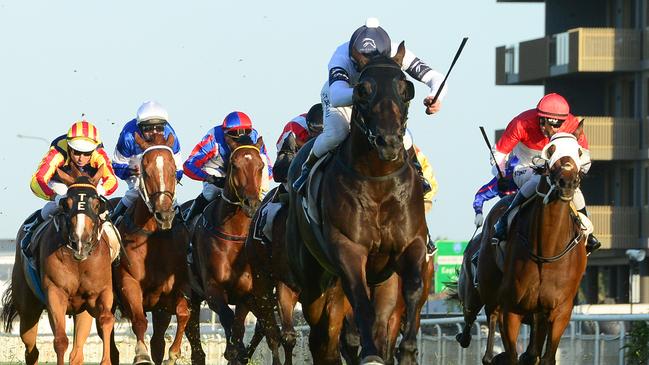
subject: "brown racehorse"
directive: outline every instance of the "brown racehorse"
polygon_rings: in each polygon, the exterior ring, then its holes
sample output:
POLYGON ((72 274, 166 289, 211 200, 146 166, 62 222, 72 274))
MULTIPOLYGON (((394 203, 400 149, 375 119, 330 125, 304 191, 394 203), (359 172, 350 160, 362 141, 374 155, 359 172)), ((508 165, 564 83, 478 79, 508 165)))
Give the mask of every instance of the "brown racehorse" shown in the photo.
MULTIPOLYGON (((228 304, 239 305, 240 299, 251 290, 252 281, 243 250, 252 217, 260 203, 260 193, 265 166, 259 151, 263 144, 261 136, 254 144, 250 138, 245 136, 235 140, 226 135, 226 140, 231 152, 227 168, 227 180, 222 194, 206 207, 203 213, 195 218, 191 228, 192 236, 192 252, 193 264, 201 282, 200 300, 192 300, 192 316, 187 331, 187 336, 192 346, 192 364, 203 364, 205 360, 201 347, 198 320, 200 301, 206 300, 210 308, 218 314, 228 340, 225 356, 232 364, 242 360, 246 353, 242 342, 244 326, 233 328, 235 314, 228 304)), ((236 322, 243 324, 247 310, 242 317, 236 322)))
MULTIPOLYGON (((286 222, 288 214, 288 206, 283 205, 277 212, 273 221, 272 232, 272 240, 265 242, 254 238, 252 233, 255 227, 251 227, 250 233, 246 242, 246 253, 253 280, 252 292, 247 305, 258 319, 255 335, 248 348, 247 358, 251 358, 257 345, 264 335, 269 336, 268 343, 273 355, 273 364, 279 364, 277 347, 280 342, 284 350, 285 365, 292 364, 292 355, 297 339, 297 334, 293 324, 293 312, 298 299, 299 290, 293 278, 288 265, 288 253, 285 248, 285 243, 286 222), (278 306, 281 323, 281 334, 275 320, 275 306, 278 306)), ((286 194, 282 185, 270 191, 262 203, 262 207, 273 199, 277 194, 286 194)), ((260 208, 256 214, 262 213, 260 208)))
MULTIPOLYGON (((358 84, 354 88, 350 136, 341 144, 324 170, 319 206, 322 216, 322 246, 316 240, 302 209, 300 197, 291 189, 287 241, 292 269, 302 290, 300 297, 306 319, 310 326, 310 346, 315 364, 341 364, 338 340, 344 314, 344 300, 341 288, 350 302, 360 335, 362 364, 383 364, 382 358, 388 357, 388 325, 399 295, 398 280, 385 280, 397 273, 403 281, 402 295, 406 306, 403 335, 398 354, 401 364, 416 364, 418 306, 423 290, 422 269, 426 254, 426 228, 422 188, 415 168, 410 164, 402 142, 407 116, 408 103, 414 96, 414 88, 399 68, 406 50, 402 42, 394 58, 380 57, 369 59, 356 52, 352 55, 361 70, 358 84), (341 280, 326 280, 335 275, 341 280)), ((310 147, 306 143, 296 157, 289 170, 289 184, 296 179, 310 147)))
MULTIPOLYGON (((59 180, 68 186, 67 197, 61 200, 60 210, 41 230, 34 238, 37 249, 34 253, 34 264, 40 273, 41 293, 37 295, 29 286, 25 268, 27 258, 23 253, 20 243, 25 233, 21 227, 16 240, 17 244, 11 284, 3 296, 1 317, 7 332, 11 330, 13 318, 20 316, 20 335, 25 347, 25 364, 37 363, 39 352, 36 345, 38 322, 43 309, 47 310, 54 337, 54 346, 57 356, 57 364, 63 364, 68 342, 65 330, 65 314, 80 314, 86 310, 99 321, 98 329, 107 340, 113 330, 114 318, 111 310, 113 303, 113 290, 111 276, 111 259, 108 239, 101 229, 102 224, 99 215, 106 210, 105 203, 98 194, 96 187, 101 175, 101 170, 93 177, 82 176, 74 166, 70 175, 58 169, 59 180)), ((75 336, 75 346, 82 348, 73 348, 70 364, 83 364, 82 345, 75 336)), ((108 340, 104 342, 101 364, 110 364, 108 340)))
MULTIPOLYGON (((495 296, 482 295, 482 300, 493 309, 490 319, 490 337, 498 320, 506 352, 493 358, 494 363, 554 364, 559 341, 569 321, 575 296, 586 266, 585 235, 582 231, 579 220, 571 204, 573 196, 580 183, 580 165, 572 156, 580 155, 579 147, 575 139, 568 135, 561 140, 571 142, 559 149, 552 141, 544 150, 546 164, 538 169, 541 177, 536 189, 537 194, 529 204, 520 210, 511 225, 504 257, 504 273, 494 275, 493 250, 483 237, 479 261, 479 279, 480 293, 494 292, 495 296), (531 322, 531 339, 526 351, 519 360, 516 349, 516 344, 520 325, 524 319, 531 322), (539 360, 544 344, 546 349, 543 357, 539 360)), ((489 225, 496 219, 489 219, 489 225)), ((579 134, 581 129, 574 133, 579 134)))
POLYGON ((174 205, 176 181, 176 166, 171 148, 175 140, 172 134, 165 140, 163 136, 156 136, 150 142, 135 134, 136 143, 143 149, 140 171, 139 197, 117 225, 123 240, 125 254, 114 273, 119 303, 123 313, 132 320, 132 328, 137 340, 134 364, 147 364, 153 362, 144 342, 144 336, 148 323, 144 311, 152 311, 154 333, 151 339, 151 353, 156 364, 161 363, 164 355, 165 344, 164 333, 169 324, 172 314, 176 314, 177 324, 176 335, 169 349, 169 358, 166 363, 173 364, 180 355, 182 336, 190 314, 188 299, 190 288, 186 264, 186 253, 188 249, 188 233, 183 223, 175 217, 174 205))

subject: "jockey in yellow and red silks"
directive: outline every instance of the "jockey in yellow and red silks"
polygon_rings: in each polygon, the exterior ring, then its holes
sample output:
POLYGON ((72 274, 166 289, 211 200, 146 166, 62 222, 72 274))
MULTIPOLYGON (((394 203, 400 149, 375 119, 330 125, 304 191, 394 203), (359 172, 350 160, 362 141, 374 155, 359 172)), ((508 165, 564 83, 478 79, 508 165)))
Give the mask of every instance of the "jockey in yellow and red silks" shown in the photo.
POLYGON ((67 134, 62 135, 53 140, 47 153, 43 158, 32 177, 30 187, 35 195, 48 201, 42 209, 26 221, 24 229, 29 233, 25 236, 25 242, 29 242, 32 234, 37 226, 47 219, 57 211, 60 199, 66 196, 67 186, 58 180, 56 173, 57 167, 68 173, 72 164, 80 171, 93 177, 100 169, 101 175, 97 188, 99 195, 110 196, 117 188, 117 181, 110 162, 101 142, 97 128, 88 121, 82 120, 73 124, 67 134))

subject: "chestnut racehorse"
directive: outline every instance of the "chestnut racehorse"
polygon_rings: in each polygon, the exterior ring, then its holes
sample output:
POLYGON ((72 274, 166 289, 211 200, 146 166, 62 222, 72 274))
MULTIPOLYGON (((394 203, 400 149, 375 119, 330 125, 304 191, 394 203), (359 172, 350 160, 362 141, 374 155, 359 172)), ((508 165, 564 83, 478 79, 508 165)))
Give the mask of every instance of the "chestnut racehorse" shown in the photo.
MULTIPOLYGON (((68 342, 65 330, 65 314, 80 314, 86 311, 98 320, 98 328, 104 339, 108 339, 113 330, 114 318, 111 310, 113 303, 113 289, 111 277, 111 259, 108 238, 101 228, 102 222, 99 215, 106 212, 106 202, 98 195, 96 186, 101 176, 101 170, 92 178, 82 175, 73 165, 70 176, 59 168, 57 172, 59 180, 68 186, 67 196, 61 200, 59 212, 40 229, 40 234, 36 234, 32 243, 37 249, 33 251, 33 262, 36 273, 40 272, 40 276, 32 281, 35 291, 31 288, 26 276, 30 272, 26 265, 31 265, 23 252, 20 243, 25 233, 21 226, 16 241, 16 249, 11 284, 3 296, 1 317, 4 322, 5 331, 10 332, 15 316, 20 316, 20 335, 25 347, 25 364, 37 363, 39 352, 36 346, 38 322, 43 309, 47 310, 54 337, 53 345, 57 356, 57 364, 63 364, 68 342)), ((82 343, 75 335, 75 346, 70 355, 70 364, 83 364, 82 343)), ((108 340, 103 345, 102 365, 110 364, 108 340)))
POLYGON ((194 293, 192 299, 192 315, 186 333, 192 347, 192 364, 205 364, 205 355, 201 348, 198 318, 201 300, 206 300, 210 308, 217 313, 224 329, 227 340, 225 356, 232 364, 244 360, 246 353, 242 342, 244 329, 243 322, 247 310, 241 311, 243 318, 235 318, 235 314, 228 304, 240 305, 240 301, 251 289, 252 281, 243 250, 252 217, 261 202, 260 197, 262 181, 262 174, 267 173, 260 152, 264 142, 260 136, 255 144, 247 135, 236 140, 226 135, 226 140, 231 152, 226 169, 226 182, 222 193, 190 224, 192 247, 193 270, 198 274, 202 293, 194 293))
POLYGON ((139 183, 139 196, 134 205, 129 208, 117 225, 124 243, 124 255, 114 273, 120 307, 125 315, 131 319, 133 331, 137 340, 134 363, 138 364, 161 363, 164 355, 165 343, 164 334, 174 313, 176 315, 177 325, 175 337, 169 349, 169 359, 165 362, 173 365, 180 355, 182 336, 190 314, 188 299, 191 293, 186 265, 186 255, 188 248, 188 234, 184 224, 176 217, 174 205, 176 182, 176 165, 171 147, 175 141, 173 135, 169 135, 166 140, 162 135, 156 135, 152 141, 146 141, 139 134, 135 134, 136 143, 143 149, 141 161, 139 183), (151 339, 151 357, 144 342, 144 336, 148 323, 144 311, 152 311, 154 333, 151 339))

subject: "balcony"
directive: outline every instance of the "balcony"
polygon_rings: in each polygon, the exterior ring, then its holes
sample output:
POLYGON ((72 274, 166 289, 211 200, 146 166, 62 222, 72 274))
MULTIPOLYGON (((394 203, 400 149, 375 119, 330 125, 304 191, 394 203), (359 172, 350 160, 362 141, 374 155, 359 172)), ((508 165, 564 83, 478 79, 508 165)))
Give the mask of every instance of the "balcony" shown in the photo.
POLYGON ((641 31, 630 29, 606 28, 575 28, 568 31, 521 43, 508 47, 500 47, 496 49, 496 85, 533 84, 541 84, 545 78, 577 73, 636 71, 640 69, 642 53, 641 31))
POLYGON ((632 207, 600 206, 589 206, 588 208, 595 231, 594 233, 602 243, 602 248, 609 249, 619 249, 636 248, 640 247, 640 209, 632 207))
POLYGON ((632 118, 604 117, 587 116, 578 118, 585 118, 585 132, 588 139, 591 156, 592 160, 632 160, 640 158, 641 128, 640 121, 632 118))

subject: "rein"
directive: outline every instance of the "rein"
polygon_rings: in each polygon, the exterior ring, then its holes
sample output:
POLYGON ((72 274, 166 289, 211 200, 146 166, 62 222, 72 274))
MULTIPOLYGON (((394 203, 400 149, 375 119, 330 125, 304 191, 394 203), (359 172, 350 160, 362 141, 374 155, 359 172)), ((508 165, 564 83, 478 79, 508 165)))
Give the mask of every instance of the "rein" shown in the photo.
MULTIPOLYGON (((559 254, 549 257, 539 255, 533 252, 531 247, 528 244, 528 251, 532 260, 535 262, 540 264, 545 263, 552 263, 558 261, 578 245, 584 236, 582 229, 578 225, 578 233, 559 254)), ((557 187, 552 181, 548 175, 545 175, 546 181, 550 187, 547 193, 539 192, 539 187, 540 183, 536 185, 535 191, 537 195, 543 198, 542 202, 545 206, 549 203, 551 195, 557 187)), ((579 219, 573 211, 572 207, 570 216, 573 220, 578 222, 579 219)), ((528 242, 527 238, 522 237, 519 232, 519 236, 523 242, 528 242)))

